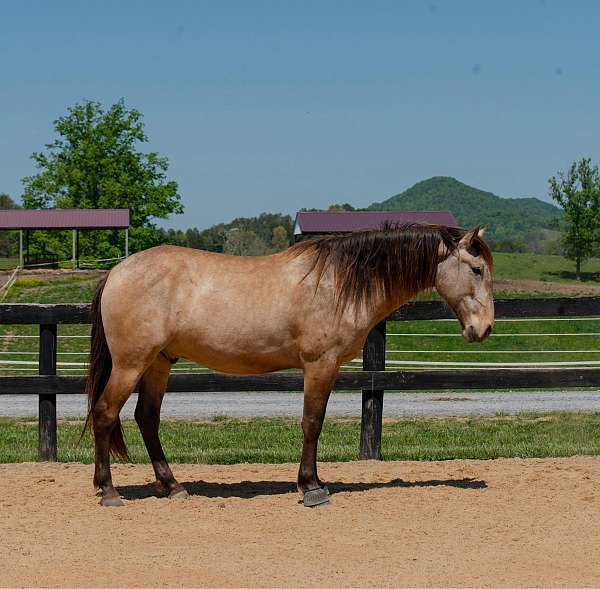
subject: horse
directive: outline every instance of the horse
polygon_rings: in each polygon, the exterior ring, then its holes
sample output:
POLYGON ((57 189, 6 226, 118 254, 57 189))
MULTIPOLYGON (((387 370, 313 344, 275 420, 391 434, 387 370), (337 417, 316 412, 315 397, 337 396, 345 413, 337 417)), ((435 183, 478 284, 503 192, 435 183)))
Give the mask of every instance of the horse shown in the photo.
POLYGON ((98 286, 92 305, 92 339, 89 370, 86 385, 89 409, 86 424, 93 428, 95 451, 94 483, 102 506, 119 506, 123 503, 111 479, 110 456, 128 460, 119 413, 130 394, 140 384, 135 416, 155 472, 157 492, 172 498, 187 498, 187 492, 172 474, 159 439, 160 410, 172 364, 181 357, 222 373, 257 374, 286 369, 302 369, 304 379, 303 446, 296 484, 306 506, 329 502, 329 493, 317 474, 317 446, 330 393, 340 366, 356 357, 373 327, 420 292, 435 289, 453 311, 461 325, 463 337, 470 342, 485 340, 495 324, 492 285, 493 258, 479 227, 470 230, 434 225, 385 225, 381 229, 326 236, 298 242, 282 252, 264 256, 244 257, 164 245, 138 252, 115 266, 98 286))

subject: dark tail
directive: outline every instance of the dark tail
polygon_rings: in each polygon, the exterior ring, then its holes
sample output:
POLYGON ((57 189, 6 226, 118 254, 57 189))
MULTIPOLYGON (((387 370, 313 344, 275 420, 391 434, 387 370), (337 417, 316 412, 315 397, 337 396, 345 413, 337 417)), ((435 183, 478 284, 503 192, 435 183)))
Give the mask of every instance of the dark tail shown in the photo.
MULTIPOLYGON (((112 365, 111 354, 106 341, 101 312, 101 300, 108 274, 99 282, 92 304, 92 318, 91 345, 88 374, 86 384, 86 390, 88 398, 88 412, 83 432, 93 424, 93 409, 103 392, 111 375, 112 365)), ((110 452, 115 456, 127 461, 129 457, 124 439, 122 425, 118 417, 110 436, 110 452)))

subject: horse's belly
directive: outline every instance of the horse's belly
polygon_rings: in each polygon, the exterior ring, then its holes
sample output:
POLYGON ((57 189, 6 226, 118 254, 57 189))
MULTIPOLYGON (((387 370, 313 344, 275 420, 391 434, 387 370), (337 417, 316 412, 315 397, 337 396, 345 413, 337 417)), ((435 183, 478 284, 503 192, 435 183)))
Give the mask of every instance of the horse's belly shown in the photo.
POLYGON ((221 355, 217 356, 205 356, 199 355, 196 357, 186 357, 190 360, 197 363, 202 366, 220 372, 234 374, 260 374, 300 366, 294 366, 289 362, 271 358, 263 358, 255 356, 251 358, 237 357, 228 357, 221 355))
POLYGON ((185 358, 209 369, 221 372, 235 374, 258 374, 290 368, 300 367, 298 354, 284 346, 277 349, 273 349, 262 351, 250 343, 244 351, 232 346, 213 347, 199 343, 195 345, 183 345, 175 343, 167 347, 170 356, 185 358))

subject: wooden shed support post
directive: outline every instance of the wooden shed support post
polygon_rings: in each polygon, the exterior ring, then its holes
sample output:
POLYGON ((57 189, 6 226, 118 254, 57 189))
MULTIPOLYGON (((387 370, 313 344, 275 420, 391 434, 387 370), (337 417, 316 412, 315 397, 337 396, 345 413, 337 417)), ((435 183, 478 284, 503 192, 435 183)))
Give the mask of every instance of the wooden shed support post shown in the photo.
POLYGON ((125 258, 127 258, 129 254, 129 243, 128 228, 126 228, 125 231, 125 258))
POLYGON ((72 229, 72 268, 75 269, 77 268, 77 231, 76 229, 72 229))
MULTIPOLYGON (((362 389, 362 409, 360 443, 360 459, 381 459, 381 447, 383 400, 383 390, 375 390, 371 389, 362 389)), ((376 371, 385 371, 386 333, 386 322, 382 321, 368 334, 363 350, 363 370, 376 371)))
POLYGON ((23 231, 22 228, 19 232, 19 266, 22 270, 24 264, 23 253, 23 231))
MULTIPOLYGON (((39 394, 39 403, 38 426, 39 433, 38 454, 38 461, 46 461, 55 462, 57 458, 57 427, 56 404, 56 394, 39 394)), ((56 375, 57 348, 57 324, 41 324, 39 334, 39 375, 56 375)))

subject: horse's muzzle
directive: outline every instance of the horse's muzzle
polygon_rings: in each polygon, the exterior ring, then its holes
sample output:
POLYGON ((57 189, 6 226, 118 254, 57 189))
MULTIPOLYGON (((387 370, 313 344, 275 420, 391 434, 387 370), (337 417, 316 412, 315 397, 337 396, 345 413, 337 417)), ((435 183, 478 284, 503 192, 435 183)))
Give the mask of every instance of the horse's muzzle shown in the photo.
POLYGON ((485 340, 491 334, 492 330, 492 325, 488 325, 488 326, 482 333, 478 333, 473 325, 470 325, 464 329, 463 334, 464 338, 469 342, 481 342, 485 340))

